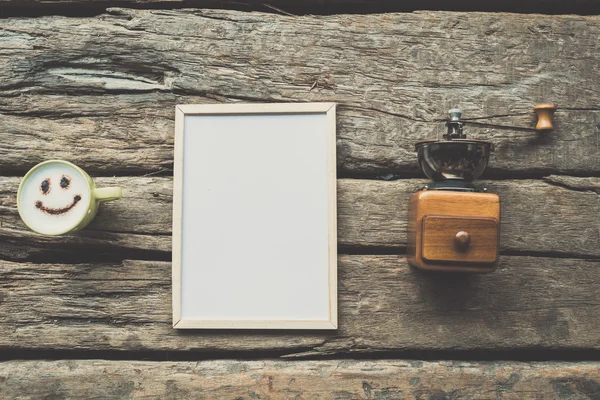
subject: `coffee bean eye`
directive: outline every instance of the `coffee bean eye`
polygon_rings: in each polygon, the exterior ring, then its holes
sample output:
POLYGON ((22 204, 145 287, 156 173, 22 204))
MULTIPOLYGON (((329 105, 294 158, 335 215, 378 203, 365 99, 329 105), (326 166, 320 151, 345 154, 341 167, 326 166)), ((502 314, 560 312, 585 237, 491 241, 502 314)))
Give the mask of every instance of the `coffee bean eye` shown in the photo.
POLYGON ((68 188, 71 182, 71 179, 67 176, 62 176, 60 183, 61 188, 66 189, 68 188))
POLYGON ((50 189, 50 180, 48 179, 44 179, 46 180, 42 181, 40 188, 42 192, 42 194, 46 195, 49 193, 50 189))

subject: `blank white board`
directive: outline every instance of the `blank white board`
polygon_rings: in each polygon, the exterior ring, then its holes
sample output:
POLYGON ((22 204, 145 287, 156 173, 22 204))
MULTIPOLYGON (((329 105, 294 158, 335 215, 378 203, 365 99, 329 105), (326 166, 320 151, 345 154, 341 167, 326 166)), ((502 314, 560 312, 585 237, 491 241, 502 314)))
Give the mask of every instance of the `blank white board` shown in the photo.
POLYGON ((178 329, 337 329, 337 243, 336 220, 335 109, 334 103, 290 104, 181 105, 176 107, 173 240, 173 326, 178 329))

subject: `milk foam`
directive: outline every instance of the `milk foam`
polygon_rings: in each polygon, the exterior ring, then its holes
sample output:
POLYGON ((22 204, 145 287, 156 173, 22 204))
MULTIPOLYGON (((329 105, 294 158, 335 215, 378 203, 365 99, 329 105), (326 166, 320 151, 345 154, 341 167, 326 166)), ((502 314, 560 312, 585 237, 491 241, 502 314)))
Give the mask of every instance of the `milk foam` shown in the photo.
POLYGON ((19 201, 19 209, 23 220, 33 229, 41 233, 50 234, 59 234, 71 229, 79 223, 87 211, 90 200, 90 190, 86 179, 75 169, 68 165, 60 163, 49 163, 35 169, 22 184, 19 201), (65 187, 61 188, 61 179, 65 187), (43 184, 44 180, 48 184, 43 184))

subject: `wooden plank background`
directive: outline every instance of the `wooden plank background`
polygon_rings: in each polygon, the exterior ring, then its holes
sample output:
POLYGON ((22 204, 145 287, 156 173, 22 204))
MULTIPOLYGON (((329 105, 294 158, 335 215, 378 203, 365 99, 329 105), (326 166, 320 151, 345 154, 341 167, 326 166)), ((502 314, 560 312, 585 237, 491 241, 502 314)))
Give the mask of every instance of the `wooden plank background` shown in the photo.
POLYGON ((48 393, 47 386, 53 386, 58 397, 95 399, 114 398, 157 398, 166 399, 199 398, 260 399, 273 398, 334 399, 403 399, 407 398, 426 399, 511 399, 520 400, 534 395, 540 399, 558 398, 567 399, 597 399, 600 375, 597 363, 581 363, 576 365, 564 363, 528 363, 500 362, 495 364, 458 362, 382 361, 310 361, 302 362, 256 361, 163 362, 81 361, 71 360, 54 362, 38 361, 25 361, 0 364, 0 379, 4 384, 5 393, 8 398, 19 399, 25 391, 42 397, 48 393))
POLYGON ((600 154, 600 48, 600 17, 592 15, 545 15, 432 11, 373 13, 390 3, 363 4, 363 15, 344 13, 354 2, 316 2, 303 4, 304 11, 331 15, 288 15, 295 2, 283 0, 266 5, 249 2, 120 2, 136 9, 108 8, 113 2, 57 1, 1 1, 0 50, 0 356, 1 395, 10 398, 387 398, 600 398, 600 154), (172 329, 170 267, 174 106, 181 103, 329 101, 337 103, 339 281, 340 329, 334 332, 272 332, 176 331, 172 329), (497 147, 481 183, 502 197, 501 260, 497 272, 483 276, 432 274, 411 269, 405 261, 407 198, 426 183, 417 167, 413 144, 420 139, 441 137, 448 107, 464 108, 469 137, 491 139, 497 147), (68 159, 91 173, 99 184, 123 186, 124 199, 103 205, 96 220, 81 233, 55 238, 40 236, 26 229, 16 210, 16 192, 21 176, 34 164, 50 158, 68 159), (558 102, 554 131, 541 134, 535 131, 534 103, 558 102))

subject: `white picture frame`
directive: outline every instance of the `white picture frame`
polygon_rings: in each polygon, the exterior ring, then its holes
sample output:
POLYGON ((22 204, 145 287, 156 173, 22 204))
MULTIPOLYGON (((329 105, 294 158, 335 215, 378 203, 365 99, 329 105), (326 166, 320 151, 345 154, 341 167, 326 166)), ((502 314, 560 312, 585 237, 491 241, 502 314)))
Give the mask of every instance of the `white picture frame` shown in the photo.
POLYGON ((336 200, 336 103, 279 103, 271 104, 176 105, 174 166, 172 275, 173 327, 179 329, 337 329, 337 223, 336 200))

